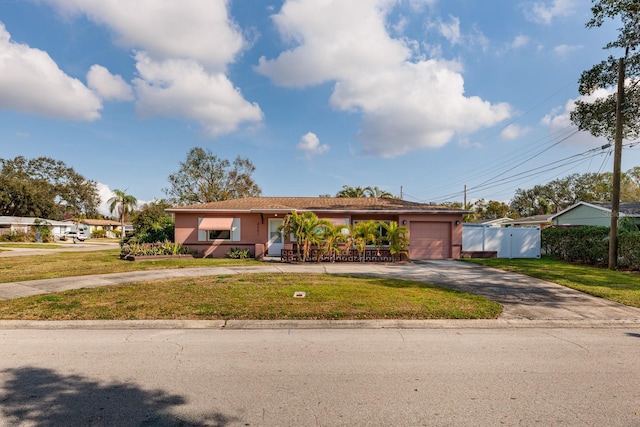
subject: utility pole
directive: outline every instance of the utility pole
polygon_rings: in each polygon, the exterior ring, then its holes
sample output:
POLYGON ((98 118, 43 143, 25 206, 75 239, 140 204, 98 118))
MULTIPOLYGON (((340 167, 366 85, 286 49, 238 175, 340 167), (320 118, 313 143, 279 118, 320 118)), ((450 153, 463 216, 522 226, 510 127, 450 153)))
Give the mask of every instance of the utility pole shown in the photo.
POLYGON ((468 186, 464 185, 464 202, 463 209, 467 209, 467 187, 468 186))
POLYGON ((403 200, 403 187, 401 184, 400 189, 400 199, 403 200))
POLYGON ((617 266, 618 246, 618 227, 620 200, 621 162, 622 149, 623 127, 623 114, 622 107, 624 103, 625 58, 620 58, 618 68, 618 81, 616 107, 616 120, 613 171, 611 217, 609 245, 608 269, 615 270, 617 266))

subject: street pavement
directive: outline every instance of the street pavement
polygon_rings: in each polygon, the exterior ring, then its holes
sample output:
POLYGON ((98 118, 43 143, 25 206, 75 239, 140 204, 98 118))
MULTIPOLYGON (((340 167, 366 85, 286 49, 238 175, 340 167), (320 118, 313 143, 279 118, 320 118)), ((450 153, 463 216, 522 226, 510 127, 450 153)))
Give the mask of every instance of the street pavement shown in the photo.
POLYGON ((640 426, 640 326, 623 328, 383 329, 281 329, 259 330, 176 329, 54 330, 0 330, 0 426, 120 426, 230 426, 640 426))

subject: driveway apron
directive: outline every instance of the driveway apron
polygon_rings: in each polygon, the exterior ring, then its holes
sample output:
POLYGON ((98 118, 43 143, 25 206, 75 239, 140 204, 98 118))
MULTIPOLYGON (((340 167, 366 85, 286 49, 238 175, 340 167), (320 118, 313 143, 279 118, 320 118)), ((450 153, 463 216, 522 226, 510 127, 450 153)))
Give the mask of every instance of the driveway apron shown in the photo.
POLYGON ((616 321, 640 321, 640 309, 628 306, 590 295, 553 283, 523 275, 465 262, 450 260, 428 260, 414 262, 422 271, 423 281, 444 287, 483 296, 502 304, 504 308, 500 318, 505 319, 554 320, 593 320, 616 321))

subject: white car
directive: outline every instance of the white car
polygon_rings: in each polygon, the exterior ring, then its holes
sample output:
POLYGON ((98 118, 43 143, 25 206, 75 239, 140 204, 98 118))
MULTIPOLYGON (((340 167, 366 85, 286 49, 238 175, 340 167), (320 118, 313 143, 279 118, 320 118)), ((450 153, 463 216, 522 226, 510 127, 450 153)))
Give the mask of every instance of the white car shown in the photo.
POLYGON ((85 241, 88 237, 87 235, 82 232, 72 231, 67 231, 59 238, 62 240, 72 240, 85 241))

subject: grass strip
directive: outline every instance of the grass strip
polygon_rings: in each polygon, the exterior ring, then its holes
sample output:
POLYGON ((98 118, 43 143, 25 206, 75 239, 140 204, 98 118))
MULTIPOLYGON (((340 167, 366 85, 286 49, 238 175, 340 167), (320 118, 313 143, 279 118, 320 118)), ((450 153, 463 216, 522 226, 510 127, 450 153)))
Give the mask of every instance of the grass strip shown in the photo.
POLYGON ((413 281, 355 276, 300 274, 241 274, 220 276, 151 281, 99 288, 81 289, 4 301, 0 301, 0 319, 67 320, 195 319, 250 319, 255 320, 300 319, 469 319, 496 318, 502 310, 501 305, 481 297, 413 281), (294 298, 294 292, 306 292, 305 298, 294 298))
POLYGON ((464 259, 467 261, 488 266, 519 273, 558 284, 596 296, 627 305, 640 308, 640 274, 633 272, 616 271, 600 268, 557 261, 550 258, 541 258, 539 259, 464 259))

